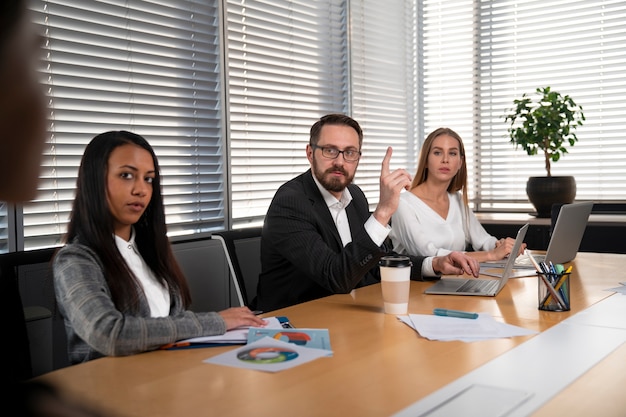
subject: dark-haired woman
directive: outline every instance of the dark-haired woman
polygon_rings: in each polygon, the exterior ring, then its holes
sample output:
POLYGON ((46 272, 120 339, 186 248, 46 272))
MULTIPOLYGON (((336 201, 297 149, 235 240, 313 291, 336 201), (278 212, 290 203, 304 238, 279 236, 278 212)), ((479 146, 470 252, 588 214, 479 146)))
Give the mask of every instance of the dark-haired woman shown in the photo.
POLYGON ((104 356, 128 355, 156 349, 165 344, 192 337, 223 334, 227 330, 241 326, 262 326, 265 322, 245 307, 232 308, 219 312, 196 313, 188 309, 191 299, 187 283, 175 259, 167 236, 158 161, 153 149, 143 137, 127 131, 111 131, 96 136, 85 149, 78 175, 76 195, 73 205, 65 246, 56 255, 53 264, 55 291, 60 310, 64 318, 68 341, 68 349, 71 363, 78 363, 104 356))

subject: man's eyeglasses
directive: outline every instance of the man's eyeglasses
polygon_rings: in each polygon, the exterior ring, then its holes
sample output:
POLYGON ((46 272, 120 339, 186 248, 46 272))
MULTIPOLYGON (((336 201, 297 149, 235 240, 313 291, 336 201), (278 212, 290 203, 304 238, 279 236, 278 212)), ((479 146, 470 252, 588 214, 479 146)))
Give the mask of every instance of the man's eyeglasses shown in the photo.
POLYGON ((311 147, 315 149, 321 149, 322 155, 326 158, 331 159, 335 159, 340 155, 338 154, 343 154, 344 161, 353 162, 360 160, 361 152, 355 149, 351 148, 343 150, 343 151, 333 147, 325 147, 312 144, 311 143, 311 147))

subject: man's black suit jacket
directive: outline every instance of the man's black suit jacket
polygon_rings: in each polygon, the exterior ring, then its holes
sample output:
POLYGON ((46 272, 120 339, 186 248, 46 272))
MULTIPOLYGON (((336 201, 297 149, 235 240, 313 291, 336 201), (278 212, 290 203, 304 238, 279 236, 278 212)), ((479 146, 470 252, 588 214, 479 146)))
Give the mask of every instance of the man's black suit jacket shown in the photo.
MULTIPOLYGON (((380 282, 378 264, 379 258, 391 252, 391 245, 378 246, 371 239, 364 226, 370 215, 367 199, 361 189, 352 183, 348 187, 353 199, 346 209, 353 242, 343 247, 340 236, 329 210, 312 176, 311 169, 302 174, 282 185, 277 191, 266 214, 261 241, 261 258, 262 270, 258 281, 256 307, 262 311, 269 311, 338 293, 348 293, 355 288, 380 282)), ((421 265, 424 257, 412 257, 412 279, 421 279, 421 265)))

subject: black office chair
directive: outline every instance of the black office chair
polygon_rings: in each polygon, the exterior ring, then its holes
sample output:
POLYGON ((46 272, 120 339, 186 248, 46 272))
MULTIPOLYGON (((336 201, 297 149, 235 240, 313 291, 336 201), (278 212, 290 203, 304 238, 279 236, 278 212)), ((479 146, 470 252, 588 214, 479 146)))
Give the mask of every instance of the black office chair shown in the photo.
POLYGON ((38 269, 49 271, 49 264, 57 248, 47 248, 38 250, 22 251, 0 254, 0 279, 2 283, 3 307, 3 317, 7 318, 5 329, 11 330, 7 346, 7 374, 4 376, 12 382, 25 380, 45 372, 52 370, 52 363, 51 346, 40 338, 41 328, 48 329, 47 333, 52 333, 52 312, 44 306, 37 305, 24 307, 23 299, 20 289, 20 278, 28 267, 37 265, 38 269), (49 319, 44 326, 34 326, 35 334, 29 334, 29 325, 44 319, 49 319), (47 354, 41 354, 45 350, 47 354), (40 355, 49 356, 44 358, 40 355))
POLYGON ((260 240, 262 227, 254 227, 250 228, 238 229, 212 233, 211 238, 221 241, 227 260, 231 277, 236 293, 239 305, 248 307, 253 310, 255 309, 256 290, 259 274, 261 270, 260 255, 260 240))

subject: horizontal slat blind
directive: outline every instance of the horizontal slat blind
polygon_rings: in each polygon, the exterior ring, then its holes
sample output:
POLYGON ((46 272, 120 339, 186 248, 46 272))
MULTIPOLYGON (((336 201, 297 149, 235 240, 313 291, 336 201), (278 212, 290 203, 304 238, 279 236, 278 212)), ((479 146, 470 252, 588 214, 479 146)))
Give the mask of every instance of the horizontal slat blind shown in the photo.
POLYGON ((77 170, 84 147, 96 135, 108 130, 131 130, 145 137, 155 149, 162 170, 167 219, 170 236, 224 228, 224 203, 221 110, 218 7, 216 1, 118 1, 50 0, 31 2, 35 20, 40 25, 48 40, 43 72, 50 99, 50 141, 43 164, 40 191, 36 200, 24 207, 24 247, 28 249, 58 244, 66 228, 74 192, 77 170))
POLYGON ((547 85, 572 97, 583 106, 588 121, 577 132, 580 141, 553 168, 554 175, 576 175, 579 200, 626 200, 625 166, 626 96, 626 2, 614 0, 583 1, 435 0, 377 2, 372 0, 278 1, 247 0, 127 1, 29 0, 33 16, 49 39, 41 73, 50 97, 51 130, 37 200, 22 209, 0 204, 0 251, 57 245, 65 229, 74 192, 76 170, 85 145, 95 135, 109 129, 129 129, 143 135, 154 145, 163 168, 167 218, 172 236, 260 223, 278 186, 308 168, 305 152, 309 128, 318 117, 329 112, 351 113, 365 128, 364 154, 356 178, 373 206, 377 201, 380 164, 386 145, 394 146, 393 166, 414 170, 419 143, 432 129, 447 125, 462 134, 468 155, 470 195, 476 209, 531 209, 525 194, 526 177, 545 174, 541 157, 530 157, 509 143, 504 116, 515 98, 547 85), (226 48, 224 86, 221 82, 220 44, 226 48), (221 39, 219 9, 225 13, 225 39, 221 39), (228 115, 226 126, 221 123, 223 113, 228 115))
POLYGON ((475 169, 476 145, 475 126, 480 116, 476 111, 475 85, 476 81, 475 67, 475 30, 474 1, 469 0, 451 1, 431 1, 425 0, 423 8, 423 12, 421 16, 423 32, 423 54, 422 58, 423 74, 424 98, 422 113, 424 121, 424 130, 421 134, 422 141, 431 132, 440 127, 448 127, 454 130, 462 137, 465 148, 468 173, 468 190, 470 197, 475 194, 476 182, 480 183, 480 176, 475 169))
POLYGON ((538 1, 445 1, 427 1, 424 32, 431 36, 437 27, 442 28, 425 55, 425 69, 430 77, 424 81, 427 86, 441 85, 449 95, 425 95, 425 113, 430 127, 434 120, 447 120, 454 123, 468 145, 472 146, 476 166, 474 176, 477 206, 485 208, 530 208, 525 191, 526 180, 530 176, 546 175, 541 155, 530 157, 509 143, 504 116, 513 105, 513 100, 525 93, 533 95, 536 88, 547 86, 571 97, 584 108, 586 123, 576 131, 579 141, 559 162, 552 164, 552 175, 574 175, 577 181, 577 200, 626 200, 626 168, 623 162, 626 156, 626 144, 623 133, 626 129, 626 85, 623 81, 626 70, 626 4, 622 1, 538 1), (464 105, 454 110, 447 107, 451 103, 464 105), (473 37, 468 22, 474 22, 473 37), (438 59, 447 52, 448 59, 438 59), (473 38, 473 47, 468 41, 473 38))
POLYGON ((10 231, 9 214, 9 204, 0 201, 0 253, 5 253, 10 251, 9 243, 9 235, 10 231))
POLYGON ((334 0, 312 1, 287 1, 227 0, 227 27, 228 91, 230 182, 233 228, 261 222, 278 186, 309 168, 305 151, 311 125, 321 116, 327 113, 347 111, 347 54, 345 2, 334 0))
POLYGON ((398 0, 382 2, 375 0, 352 0, 350 4, 351 36, 351 83, 352 115, 360 123, 364 133, 363 154, 354 180, 364 190, 373 211, 379 199, 379 181, 382 161, 388 146, 393 146, 391 169, 406 168, 413 175, 417 158, 417 133, 416 128, 417 114, 417 56, 415 32, 416 22, 415 3, 398 0))

